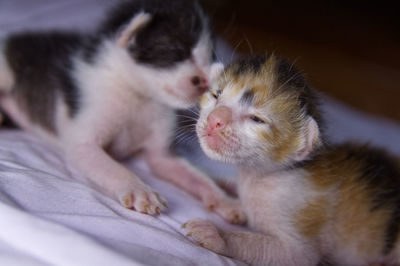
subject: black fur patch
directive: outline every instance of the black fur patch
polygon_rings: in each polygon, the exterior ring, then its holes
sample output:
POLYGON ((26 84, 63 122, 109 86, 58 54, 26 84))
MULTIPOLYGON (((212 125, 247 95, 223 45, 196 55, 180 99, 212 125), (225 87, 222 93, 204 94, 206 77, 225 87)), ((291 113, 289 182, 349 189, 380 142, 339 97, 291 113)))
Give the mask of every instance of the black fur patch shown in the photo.
POLYGON ((82 39, 79 35, 68 33, 28 33, 9 36, 6 42, 6 57, 15 76, 15 86, 12 90, 16 98, 33 122, 38 123, 50 131, 55 132, 55 126, 54 119, 56 104, 58 93, 61 93, 69 109, 70 116, 72 117, 79 111, 79 91, 71 75, 72 63, 71 59, 73 54, 77 52, 82 44, 82 39))
POLYGON ((82 40, 81 46, 82 52, 82 56, 83 60, 90 64, 94 64, 96 59, 96 57, 99 53, 99 49, 102 42, 100 36, 86 36, 86 38, 82 40))
MULTIPOLYGON (((306 114, 311 116, 318 124, 321 136, 323 136, 324 130, 324 125, 322 115, 319 109, 320 102, 318 94, 307 82, 303 74, 294 67, 294 65, 285 59, 275 56, 276 64, 276 70, 278 84, 275 89, 277 93, 284 93, 286 92, 298 94, 300 108, 304 110, 306 114)), ((243 75, 259 73, 263 66, 272 55, 271 53, 265 56, 250 56, 242 58, 234 62, 227 66, 226 71, 233 71, 233 74, 238 76, 243 75)))
POLYGON ((280 57, 277 61, 277 69, 276 69, 278 76, 278 87, 283 91, 296 91, 299 95, 299 102, 300 106, 306 113, 308 115, 314 118, 318 125, 320 130, 320 134, 322 135, 323 127, 323 121, 321 113, 319 109, 320 103, 319 97, 316 91, 312 89, 301 72, 297 70, 295 66, 287 60, 280 57))
POLYGON ((227 66, 227 69, 232 69, 234 75, 244 75, 250 73, 257 74, 265 63, 269 56, 248 56, 246 57, 240 58, 239 60, 234 62, 227 66))
POLYGON ((135 1, 127 1, 123 3, 110 12, 110 17, 105 22, 100 29, 103 34, 115 37, 116 33, 120 32, 121 28, 128 23, 138 12, 143 11, 152 15, 151 21, 137 34, 134 45, 129 48, 133 58, 142 63, 164 68, 172 66, 189 58, 193 49, 197 42, 203 29, 203 23, 200 14, 201 10, 196 1, 186 0, 172 0, 168 1, 160 0, 139 0, 135 1))
POLYGON ((383 250, 383 254, 386 255, 390 253, 393 248, 395 244, 400 231, 399 224, 400 226, 400 199, 396 199, 398 200, 394 203, 394 208, 392 212, 391 219, 388 221, 385 236, 385 245, 383 250))
POLYGON ((246 91, 242 96, 239 102, 240 102, 240 104, 247 106, 251 106, 253 102, 254 97, 254 93, 250 90, 251 91, 246 91))
POLYGON ((387 255, 391 250, 393 248, 399 232, 400 220, 400 171, 397 160, 383 150, 375 148, 371 148, 366 145, 361 147, 356 145, 346 144, 347 156, 346 160, 354 160, 361 163, 363 171, 359 178, 361 182, 366 183, 371 192, 371 212, 383 208, 391 212, 391 218, 388 220, 385 235, 385 245, 383 250, 383 254, 387 255))

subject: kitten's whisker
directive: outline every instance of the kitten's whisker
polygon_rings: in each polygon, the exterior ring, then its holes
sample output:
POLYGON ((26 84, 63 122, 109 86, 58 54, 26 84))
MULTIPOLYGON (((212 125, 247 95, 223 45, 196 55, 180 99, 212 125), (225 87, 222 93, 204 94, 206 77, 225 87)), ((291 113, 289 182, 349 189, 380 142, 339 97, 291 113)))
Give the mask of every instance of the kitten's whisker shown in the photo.
POLYGON ((189 120, 196 121, 196 119, 197 118, 186 115, 178 114, 175 116, 180 117, 187 118, 188 119, 187 122, 189 120))
POLYGON ((293 61, 289 69, 290 72, 293 68, 295 64, 296 64, 300 57, 296 57, 293 61))
POLYGON ((233 59, 234 54, 235 56, 236 51, 241 44, 242 44, 243 40, 244 39, 240 40, 236 46, 234 48, 231 55, 230 61, 234 60, 233 59))
POLYGON ((276 92, 279 93, 280 89, 281 89, 292 80, 297 77, 301 75, 300 73, 297 73, 292 76, 281 85, 277 88, 276 92))
POLYGON ((182 136, 178 138, 176 138, 172 145, 172 147, 175 147, 184 142, 191 143, 197 139, 197 137, 195 136, 189 136, 185 135, 183 136, 182 136))
POLYGON ((193 107, 189 109, 185 109, 185 111, 187 111, 195 115, 196 117, 196 119, 199 115, 198 110, 194 109, 196 107, 193 107))
MULTIPOLYGON (((221 74, 224 76, 224 80, 226 81, 227 79, 227 75, 224 67, 221 74)), ((217 58, 220 63, 225 64, 223 62, 218 56, 215 52, 214 50, 214 52, 217 58)))
POLYGON ((188 127, 184 128, 181 128, 177 130, 174 132, 174 136, 177 136, 179 134, 185 134, 190 135, 196 133, 196 128, 194 127, 188 127))
POLYGON ((195 133, 196 131, 194 127, 188 127, 184 128, 180 128, 174 132, 175 137, 176 137, 181 134, 186 134, 188 135, 192 133, 195 133))
POLYGON ((253 49, 249 40, 248 39, 246 34, 243 34, 244 37, 250 50, 250 55, 251 55, 255 54, 253 53, 253 49))
POLYGON ((215 55, 219 63, 220 61, 222 64, 222 62, 221 58, 217 55, 215 48, 213 48, 214 55, 215 55))
POLYGON ((180 143, 183 141, 181 140, 185 140, 190 137, 188 135, 183 133, 176 137, 174 142, 176 143, 180 143))

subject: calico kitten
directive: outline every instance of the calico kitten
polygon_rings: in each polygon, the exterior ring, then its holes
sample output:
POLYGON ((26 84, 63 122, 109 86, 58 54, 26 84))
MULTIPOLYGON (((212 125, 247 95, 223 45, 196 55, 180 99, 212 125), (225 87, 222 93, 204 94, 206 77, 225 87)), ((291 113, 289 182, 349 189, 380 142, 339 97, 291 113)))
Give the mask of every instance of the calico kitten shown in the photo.
POLYGON ((200 220, 193 220, 183 225, 189 235, 201 245, 217 253, 238 259, 253 265, 302 265, 307 266, 326 263, 330 265, 367 265, 384 263, 388 265, 400 265, 400 241, 399 237, 400 215, 400 165, 396 159, 384 151, 364 145, 346 143, 338 145, 323 145, 322 122, 318 107, 318 97, 305 81, 304 77, 287 62, 273 55, 249 58, 235 62, 228 66, 201 100, 201 111, 197 126, 197 132, 203 149, 209 157, 237 165, 239 170, 238 190, 241 202, 246 213, 251 232, 228 232, 215 227, 211 222, 200 220))
POLYGON ((20 127, 42 137, 63 150, 70 165, 81 171, 88 181, 100 190, 121 202, 123 206, 148 214, 158 214, 166 205, 165 200, 144 183, 136 175, 114 160, 138 153, 143 154, 154 174, 176 184, 201 199, 208 208, 212 208, 230 222, 240 221, 244 215, 237 209, 237 203, 226 196, 209 178, 182 159, 174 156, 169 152, 169 143, 175 122, 173 109, 190 107, 196 103, 201 95, 208 87, 208 81, 213 69, 218 68, 218 63, 212 67, 212 40, 207 19, 196 1, 174 0, 170 1, 156 0, 122 0, 109 14, 96 33, 86 35, 70 32, 34 32, 11 35, 0 44, 0 72, 1 106, 20 127))

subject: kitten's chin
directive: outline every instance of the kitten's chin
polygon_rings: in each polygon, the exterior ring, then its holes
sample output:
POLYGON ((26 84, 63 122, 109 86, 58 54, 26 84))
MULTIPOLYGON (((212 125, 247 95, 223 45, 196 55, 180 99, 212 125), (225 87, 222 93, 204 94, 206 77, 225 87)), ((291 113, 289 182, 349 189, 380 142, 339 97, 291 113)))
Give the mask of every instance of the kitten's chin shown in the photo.
POLYGON ((230 157, 228 153, 224 152, 224 150, 220 149, 215 149, 211 148, 207 142, 203 139, 200 140, 200 145, 205 154, 211 159, 213 160, 220 161, 226 163, 233 164, 237 163, 235 159, 230 157))

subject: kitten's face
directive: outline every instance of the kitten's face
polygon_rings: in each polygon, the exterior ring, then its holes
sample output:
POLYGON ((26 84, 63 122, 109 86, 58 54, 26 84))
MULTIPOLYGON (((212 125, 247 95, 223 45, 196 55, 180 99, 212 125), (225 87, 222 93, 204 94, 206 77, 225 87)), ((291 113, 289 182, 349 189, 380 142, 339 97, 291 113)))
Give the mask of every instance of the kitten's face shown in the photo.
POLYGON ((212 60, 213 42, 211 38, 211 31, 207 19, 196 1, 176 0, 171 1, 155 0, 144 0, 140 1, 127 1, 116 9, 104 25, 102 32, 106 36, 117 32, 117 44, 127 52, 134 64, 126 67, 138 85, 155 99, 160 102, 176 108, 187 108, 195 104, 203 93, 207 90, 209 85, 208 78, 212 60))
POLYGON ((154 95, 162 102, 176 108, 187 108, 198 102, 202 94, 208 89, 209 83, 208 78, 212 59, 213 43, 211 39, 211 31, 207 19, 196 1, 177 0, 171 1, 147 1, 142 1, 142 9, 152 16, 148 23, 138 33, 135 37, 134 44, 129 48, 129 52, 136 62, 146 68, 146 79, 150 88, 154 91, 154 95))
POLYGON ((151 65, 145 65, 145 77, 148 82, 148 85, 153 92, 153 95, 160 101, 175 108, 187 108, 192 106, 198 102, 201 96, 209 87, 209 80, 212 58, 212 43, 209 35, 205 32, 201 37, 196 45, 191 48, 189 56, 183 60, 172 64, 168 67, 155 67, 151 65))
MULTIPOLYGON (((294 86, 287 78, 283 79, 282 62, 272 56, 267 59, 263 57, 250 58, 231 64, 213 83, 210 89, 201 99, 201 111, 197 126, 197 132, 202 148, 208 156, 214 159, 241 165, 273 167, 290 164, 294 160, 305 159, 296 156, 305 148, 309 135, 306 131, 315 131, 315 127, 308 129, 309 125, 306 113, 300 106, 299 94, 296 89, 288 89, 287 86, 294 86)), ((311 147, 318 135, 313 134, 311 141, 311 147)))

